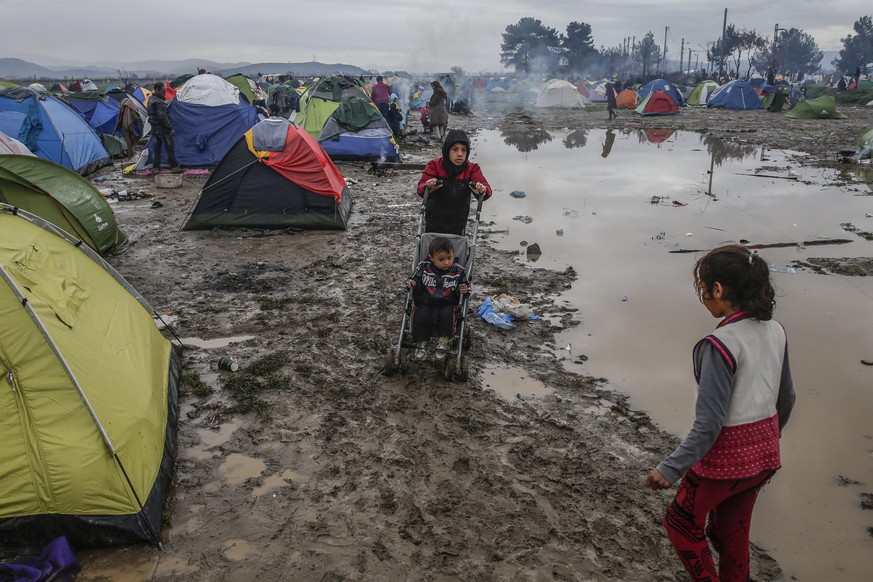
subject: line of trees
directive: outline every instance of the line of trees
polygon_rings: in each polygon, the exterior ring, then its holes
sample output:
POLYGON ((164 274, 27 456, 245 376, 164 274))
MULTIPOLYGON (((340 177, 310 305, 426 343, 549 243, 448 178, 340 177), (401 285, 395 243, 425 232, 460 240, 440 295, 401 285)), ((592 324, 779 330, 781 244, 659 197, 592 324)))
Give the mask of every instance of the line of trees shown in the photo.
MULTIPOLYGON (((501 46, 501 63, 521 74, 608 76, 612 74, 648 78, 661 71, 663 53, 650 30, 637 42, 628 41, 616 47, 594 47, 591 24, 572 21, 563 32, 544 25, 537 18, 525 17, 505 29, 501 46)), ((764 74, 781 74, 794 78, 820 71, 823 54, 812 36, 797 28, 777 29, 774 39, 730 23, 723 36, 707 44, 705 68, 713 75, 721 71, 726 75, 748 78, 754 70, 764 74)), ((864 15, 853 25, 854 34, 842 39, 844 47, 832 64, 840 71, 854 71, 873 61, 873 18, 864 15)))

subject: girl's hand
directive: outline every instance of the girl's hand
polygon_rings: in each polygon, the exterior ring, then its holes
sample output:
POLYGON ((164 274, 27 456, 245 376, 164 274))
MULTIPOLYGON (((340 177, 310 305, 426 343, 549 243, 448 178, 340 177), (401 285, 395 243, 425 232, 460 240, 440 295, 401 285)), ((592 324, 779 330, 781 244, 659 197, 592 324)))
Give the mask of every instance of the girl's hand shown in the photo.
POLYGON ((650 489, 654 490, 667 489, 672 486, 656 468, 650 472, 645 481, 645 486, 650 489))
POLYGON ((486 188, 484 184, 480 182, 476 182, 473 186, 474 191, 478 194, 481 195, 485 193, 486 192, 486 188))
POLYGON ((426 186, 432 191, 437 189, 442 186, 436 178, 431 178, 426 182, 426 186))
POLYGON ((415 287, 416 283, 412 278, 408 279, 407 278, 406 285, 408 288, 412 288, 415 287))
POLYGON ((470 287, 466 284, 463 283, 459 285, 459 291, 463 294, 467 295, 470 291, 470 287))

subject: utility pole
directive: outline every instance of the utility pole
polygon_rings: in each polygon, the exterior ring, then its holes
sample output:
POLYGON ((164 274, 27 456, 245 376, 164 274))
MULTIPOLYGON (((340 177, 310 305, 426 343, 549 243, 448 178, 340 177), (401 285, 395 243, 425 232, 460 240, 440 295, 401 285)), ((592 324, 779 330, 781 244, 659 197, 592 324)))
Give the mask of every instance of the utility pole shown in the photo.
MULTIPOLYGON (((687 68, 690 69, 691 69, 691 60, 692 50, 689 45, 688 52, 687 68)), ((696 72, 696 66, 695 68, 695 74, 696 72)))
POLYGON ((724 52, 725 44, 726 26, 728 9, 725 7, 724 14, 723 28, 720 46, 719 73, 719 79, 716 81, 721 84, 722 82, 724 71, 724 52))
POLYGON ((667 35, 669 28, 670 27, 665 27, 664 47, 663 51, 664 71, 664 76, 666 76, 667 72, 667 64, 666 60, 667 50, 667 35))
MULTIPOLYGON (((684 36, 681 40, 680 57, 680 75, 684 76, 685 70, 683 66, 684 50, 684 36)), ((689 65, 690 63, 690 57, 689 59, 689 65)))
POLYGON ((778 70, 777 65, 776 51, 778 30, 779 30, 778 23, 774 25, 774 33, 772 45, 771 50, 772 54, 773 74, 775 75, 778 70))
POLYGON ((634 57, 636 41, 635 40, 635 35, 634 35, 632 40, 631 49, 631 76, 633 76, 635 72, 635 66, 634 57))

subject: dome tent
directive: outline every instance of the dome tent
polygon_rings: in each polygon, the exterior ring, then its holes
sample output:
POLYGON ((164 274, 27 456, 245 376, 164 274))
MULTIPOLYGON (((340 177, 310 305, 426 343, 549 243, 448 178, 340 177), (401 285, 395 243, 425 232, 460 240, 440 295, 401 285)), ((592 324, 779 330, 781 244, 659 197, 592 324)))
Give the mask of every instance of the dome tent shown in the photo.
POLYGON ((340 104, 330 115, 318 136, 317 140, 332 160, 400 161, 400 156, 392 130, 373 102, 369 98, 349 97, 340 104))
POLYGON ((747 82, 739 79, 731 81, 720 87, 712 93, 708 101, 707 106, 711 108, 721 108, 733 110, 752 110, 765 109, 760 98, 752 86, 747 82))
POLYGON ((127 240, 127 236, 120 229, 110 206, 88 180, 61 166, 37 157, 18 155, 0 156, 0 201, 26 210, 53 224, 59 228, 74 235, 96 251, 102 254, 115 250, 127 240))
POLYGON ((4 454, 0 454, 0 544, 38 546, 65 534, 75 547, 126 544, 140 541, 159 544, 165 491, 173 478, 180 355, 156 328, 147 302, 108 264, 81 242, 22 210, 0 204, 0 374, 8 388, 0 391, 0 402, 5 418, 0 428, 4 454))
POLYGON ((0 131, 20 141, 36 156, 54 162, 82 175, 86 175, 112 162, 109 155, 95 132, 75 110, 52 95, 25 87, 16 87, 0 91, 0 131))
MULTIPOLYGON (((175 134, 174 138, 176 158, 180 165, 188 167, 209 167, 216 166, 237 140, 257 122, 257 110, 247 102, 236 87, 216 75, 200 74, 192 77, 178 89, 175 97, 168 105, 169 114, 175 134)), ((146 149, 148 155, 142 157, 137 165, 138 170, 152 165, 151 141, 146 149)), ((162 152, 162 163, 169 164, 165 147, 162 152)))
POLYGON ((352 206, 351 196, 339 171, 318 143, 304 130, 286 119, 273 117, 262 121, 244 134, 228 152, 213 172, 197 199, 182 230, 208 229, 214 227, 345 229, 352 206))
POLYGON ((586 104, 590 105, 590 101, 581 95, 575 86, 564 80, 552 79, 546 83, 540 92, 534 105, 539 108, 584 108, 586 104))
POLYGON ((647 95, 633 112, 642 116, 659 115, 674 115, 679 114, 678 104, 669 94, 663 91, 657 90, 647 95))

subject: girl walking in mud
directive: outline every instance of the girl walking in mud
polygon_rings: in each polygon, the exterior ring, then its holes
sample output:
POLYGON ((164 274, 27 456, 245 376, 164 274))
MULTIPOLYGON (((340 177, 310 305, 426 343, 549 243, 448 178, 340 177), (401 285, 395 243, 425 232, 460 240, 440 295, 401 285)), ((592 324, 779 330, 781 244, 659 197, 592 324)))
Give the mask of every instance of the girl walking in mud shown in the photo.
POLYGON ((795 396, 788 358, 785 331, 772 317, 775 294, 764 258, 740 245, 726 245, 711 251, 697 262, 693 271, 698 298, 713 316, 722 319, 715 331, 698 342, 693 351, 694 372, 698 387, 694 424, 689 433, 675 451, 647 476, 645 486, 654 490, 669 488, 682 476, 682 482, 663 520, 669 538, 692 580, 747 580, 749 572, 749 533, 752 513, 759 491, 781 466, 779 438, 793 408, 795 396), (719 566, 716 571, 709 542, 719 555, 719 566))

